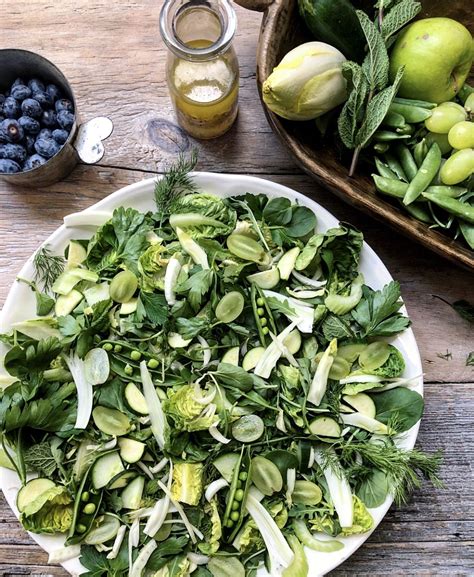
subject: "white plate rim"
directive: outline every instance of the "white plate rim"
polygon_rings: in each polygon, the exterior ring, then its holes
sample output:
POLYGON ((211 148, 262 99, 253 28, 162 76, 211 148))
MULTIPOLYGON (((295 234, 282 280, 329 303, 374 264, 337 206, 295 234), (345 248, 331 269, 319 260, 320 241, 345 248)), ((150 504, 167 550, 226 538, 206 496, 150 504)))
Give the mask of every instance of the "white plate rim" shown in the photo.
MULTIPOLYGON (((313 210, 317 217, 317 230, 323 230, 338 225, 339 221, 326 209, 313 200, 290 188, 275 182, 255 176, 206 172, 196 172, 191 174, 199 190, 223 196, 229 196, 248 192, 265 194, 270 197, 284 196, 313 210)), ((319 553, 307 550, 310 567, 310 577, 324 575, 348 559, 368 538, 381 522, 394 500, 389 496, 380 507, 370 510, 374 520, 374 527, 370 532, 349 537, 343 539, 345 546, 341 551, 330 553, 319 553)), ((133 207, 142 210, 147 209, 151 210, 153 206, 153 189, 157 178, 149 178, 126 186, 112 193, 84 210, 84 213, 100 210, 110 211, 119 206, 133 207)), ((410 328, 392 341, 401 348, 407 361, 407 371, 410 377, 419 377, 414 390, 423 395, 423 383, 421 358, 413 332, 410 328)), ((374 288, 379 288, 393 279, 387 268, 372 248, 364 241, 361 258, 361 270, 365 273, 367 283, 374 288), (375 283, 369 280, 370 275, 375 277, 375 283)), ((33 302, 32 292, 23 284, 14 282, 8 294, 0 315, 0 331, 5 332, 13 321, 32 317, 31 313, 27 315, 17 315, 16 304, 19 294, 33 302)), ((89 238, 95 230, 91 227, 76 227, 66 228, 63 224, 44 241, 54 247, 64 247, 70 238, 89 238)), ((15 473, 0 467, 0 486, 9 505, 18 519, 19 513, 15 504, 19 481, 15 473)), ((63 546, 64 538, 60 536, 37 535, 29 532, 29 534, 40 547, 49 553, 63 546)), ((415 445, 421 420, 405 433, 401 446, 410 450, 415 445)), ((84 570, 76 558, 60 564, 72 575, 78 575, 84 570)), ((33 271, 32 255, 24 264, 18 276, 31 279, 33 271)), ((266 571, 260 570, 259 577, 267 575, 266 571)), ((406 307, 400 309, 407 314, 406 307)))

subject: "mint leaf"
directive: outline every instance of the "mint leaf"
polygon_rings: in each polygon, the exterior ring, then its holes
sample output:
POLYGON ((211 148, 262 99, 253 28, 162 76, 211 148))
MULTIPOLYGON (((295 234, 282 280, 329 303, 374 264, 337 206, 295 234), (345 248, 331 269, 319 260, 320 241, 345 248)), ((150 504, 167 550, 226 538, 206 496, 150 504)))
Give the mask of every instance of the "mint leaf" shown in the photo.
POLYGON ((31 446, 25 451, 24 458, 25 464, 33 469, 47 477, 51 477, 58 467, 55 457, 53 455, 50 442, 46 441, 31 446))
POLYGON ((386 87, 388 82, 389 64, 389 59, 386 47, 382 36, 375 24, 371 21, 366 13, 358 9, 356 12, 362 29, 366 38, 368 47, 368 52, 363 62, 362 67, 363 72, 368 82, 371 91, 380 90, 386 87))
POLYGON ((338 119, 338 130, 342 141, 347 148, 352 149, 356 147, 356 137, 358 126, 364 111, 365 102, 369 92, 369 85, 360 65, 354 62, 343 62, 342 69, 343 73, 348 83, 352 88, 345 104, 338 119))
POLYGON ((381 32, 385 42, 391 36, 400 30, 418 14, 421 10, 421 3, 411 0, 402 0, 399 4, 395 5, 385 16, 382 21, 381 32))
POLYGON ((163 326, 168 317, 168 307, 164 295, 160 294, 141 292, 139 297, 147 318, 153 325, 163 326))

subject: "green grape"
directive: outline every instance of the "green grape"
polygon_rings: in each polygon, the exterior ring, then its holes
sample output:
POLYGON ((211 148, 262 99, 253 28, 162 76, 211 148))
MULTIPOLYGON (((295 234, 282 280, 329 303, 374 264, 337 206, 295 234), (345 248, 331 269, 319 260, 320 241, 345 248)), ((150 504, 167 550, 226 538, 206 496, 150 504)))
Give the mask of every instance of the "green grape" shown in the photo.
POLYGON ((467 179, 474 171, 474 150, 470 148, 464 149, 456 152, 449 158, 446 161, 442 167, 440 173, 440 177, 443 184, 450 185, 455 185, 467 179))
POLYGON ((454 148, 459 149, 474 148, 474 122, 462 121, 453 126, 450 130, 448 136, 449 144, 454 148))
POLYGON ((464 107, 468 113, 472 113, 474 110, 474 93, 473 91, 467 98, 464 104, 464 107))
POLYGON ((453 125, 454 126, 458 122, 466 120, 467 114, 464 108, 456 103, 448 102, 441 104, 432 110, 432 116, 425 120, 425 127, 431 132, 442 134, 447 134, 453 125))
POLYGON ((441 151, 442 155, 449 153, 452 149, 452 147, 448 140, 448 134, 444 134, 429 132, 426 136, 426 142, 429 148, 435 142, 437 143, 441 151))

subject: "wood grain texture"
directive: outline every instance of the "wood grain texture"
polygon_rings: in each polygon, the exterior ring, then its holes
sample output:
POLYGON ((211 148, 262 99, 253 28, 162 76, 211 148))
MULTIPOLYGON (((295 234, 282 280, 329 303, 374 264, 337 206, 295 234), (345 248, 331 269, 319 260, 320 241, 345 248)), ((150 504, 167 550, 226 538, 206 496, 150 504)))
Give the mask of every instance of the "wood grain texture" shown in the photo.
MULTIPOLYGON (((160 5, 152 0, 129 0, 111 5, 105 0, 22 1, 3 0, 0 47, 17 47, 38 51, 54 61, 71 80, 83 120, 106 113, 115 122, 115 132, 106 143, 106 155, 98 167, 78 166, 68 179, 47 189, 23 190, 0 183, 0 307, 23 262, 61 223, 62 216, 88 206, 117 189, 163 170, 179 150, 198 144, 200 153, 199 170, 259 174, 310 196, 338 217, 359 227, 395 277, 400 280, 423 360, 426 384, 426 409, 418 444, 425 450, 445 449, 444 479, 448 488, 434 491, 426 485, 402 508, 392 508, 369 542, 333 575, 473 575, 474 503, 473 474, 474 368, 465 366, 465 359, 474 346, 473 328, 449 307, 431 297, 436 293, 451 302, 461 298, 472 299, 474 276, 450 265, 420 246, 396 234, 379 223, 349 207, 299 171, 269 127, 259 102, 255 79, 255 55, 261 16, 237 7, 239 28, 236 44, 241 66, 240 116, 230 133, 215 141, 196 143, 176 127, 164 80, 165 52, 156 27, 160 5), (453 354, 450 361, 438 357, 448 349, 453 354)), ((47 566, 47 557, 22 529, 1 496, 0 501, 0 576, 66 576, 61 568, 47 566)))

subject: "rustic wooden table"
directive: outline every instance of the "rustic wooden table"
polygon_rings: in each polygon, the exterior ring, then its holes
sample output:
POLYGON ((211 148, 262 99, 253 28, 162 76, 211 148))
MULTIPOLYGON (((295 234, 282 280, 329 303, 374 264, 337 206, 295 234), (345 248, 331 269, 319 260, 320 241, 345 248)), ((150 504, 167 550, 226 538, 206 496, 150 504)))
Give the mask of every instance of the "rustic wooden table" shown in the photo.
MULTIPOLYGON (((424 362, 426 405, 418 445, 425 450, 443 449, 445 453, 442 475, 447 488, 438 491, 427 485, 415 493, 409 504, 401 508, 393 507, 367 543, 332 575, 474 575, 474 443, 474 368, 465 365, 468 353, 474 349, 473 328, 449 307, 431 296, 436 293, 449 301, 474 298, 474 276, 447 263, 366 216, 357 213, 300 172, 270 130, 261 107, 255 83, 255 58, 260 16, 237 7, 239 29, 235 44, 241 67, 240 115, 233 129, 221 139, 196 143, 176 127, 165 81, 165 50, 157 32, 160 3, 149 0, 128 0, 112 3, 107 0, 64 0, 57 2, 42 0, 2 0, 0 48, 13 47, 35 50, 57 63, 73 85, 82 119, 104 114, 111 117, 116 129, 106 144, 106 155, 97 167, 78 166, 67 180, 45 189, 16 189, 0 183, 0 302, 3 302, 21 264, 61 222, 64 215, 88 206, 117 189, 160 171, 182 150, 199 145, 199 169, 230 173, 248 173, 285 184, 315 199, 341 219, 357 225, 400 283, 424 362)), ((0 576, 34 575, 67 575, 62 568, 47 566, 47 555, 29 539, 0 495, 0 576)))

